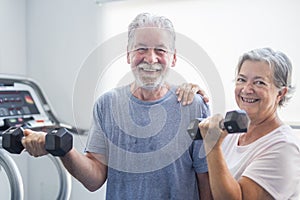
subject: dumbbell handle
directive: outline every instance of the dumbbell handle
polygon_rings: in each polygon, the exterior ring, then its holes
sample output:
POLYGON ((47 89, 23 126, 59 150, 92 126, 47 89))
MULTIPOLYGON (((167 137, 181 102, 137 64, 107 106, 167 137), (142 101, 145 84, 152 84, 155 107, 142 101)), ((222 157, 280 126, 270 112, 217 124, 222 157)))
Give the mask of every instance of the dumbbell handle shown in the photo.
MULTIPOLYGON (((203 139, 199 128, 198 129, 198 124, 206 118, 197 118, 195 119, 190 122, 188 130, 188 132, 190 136, 193 140, 201 140, 203 139), (189 130, 193 130, 191 131, 189 131, 189 130)), ((225 120, 221 120, 219 123, 219 128, 223 130, 225 130, 224 121, 225 120)))
POLYGON ((25 128, 26 129, 36 130, 40 131, 42 129, 53 129, 57 128, 57 127, 51 124, 50 125, 46 125, 49 123, 48 121, 44 122, 38 122, 35 120, 30 120, 20 126, 12 126, 8 128, 8 129, 1 133, 1 137, 2 135, 6 143, 7 142, 9 141, 8 136, 8 134, 13 134, 18 135, 17 142, 21 142, 21 141, 24 136, 23 132, 25 128))
MULTIPOLYGON (((73 146, 73 138, 71 134, 68 130, 64 128, 59 128, 61 129, 53 129, 49 131, 46 135, 46 139, 45 148, 48 152, 54 156, 64 156, 73 146), (64 141, 58 140, 55 134, 60 135, 65 134, 69 134, 65 137, 64 141), (63 141, 65 144, 65 151, 57 147, 61 146, 61 144, 63 141)), ((21 141, 24 136, 23 131, 29 126, 24 125, 20 127, 11 127, 4 132, 2 136, 2 147, 9 152, 15 154, 19 154, 23 151, 24 147, 21 141), (12 134, 16 136, 12 137, 11 136, 12 134)))
MULTIPOLYGON (((220 129, 225 130, 229 133, 236 133, 247 132, 247 128, 249 123, 249 119, 245 111, 241 110, 235 110, 226 113, 225 119, 221 120, 219 124, 220 129)), ((188 133, 193 140, 197 140, 202 139, 202 138, 198 124, 205 118, 196 118, 190 122, 188 129, 188 133)))
MULTIPOLYGON (((24 133, 24 129, 41 129, 39 128, 44 127, 46 126, 41 126, 34 120, 32 120, 25 123, 20 126, 12 126, 6 130, 2 133, 2 147, 9 152, 15 154, 19 154, 22 152, 24 148, 21 141, 24 136, 23 131, 24 133)), ((55 128, 52 126, 50 126, 46 128, 55 128)))

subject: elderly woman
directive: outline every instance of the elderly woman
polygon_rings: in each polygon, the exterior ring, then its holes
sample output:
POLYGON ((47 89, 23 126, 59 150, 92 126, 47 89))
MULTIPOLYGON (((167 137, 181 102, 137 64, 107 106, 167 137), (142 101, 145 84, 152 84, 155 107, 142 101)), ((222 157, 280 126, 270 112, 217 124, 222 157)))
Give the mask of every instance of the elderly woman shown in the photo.
POLYGON ((207 157, 211 188, 214 199, 278 199, 282 200, 287 199, 299 199, 300 187, 300 146, 290 127, 283 122, 278 115, 277 110, 280 107, 289 99, 293 89, 291 85, 292 66, 290 61, 286 55, 280 52, 275 52, 269 48, 261 48, 245 53, 241 58, 238 64, 235 82, 235 98, 239 108, 245 110, 249 117, 250 121, 247 133, 237 134, 229 134, 219 128, 219 121, 223 118, 219 114, 202 121, 199 125, 204 142, 207 157))

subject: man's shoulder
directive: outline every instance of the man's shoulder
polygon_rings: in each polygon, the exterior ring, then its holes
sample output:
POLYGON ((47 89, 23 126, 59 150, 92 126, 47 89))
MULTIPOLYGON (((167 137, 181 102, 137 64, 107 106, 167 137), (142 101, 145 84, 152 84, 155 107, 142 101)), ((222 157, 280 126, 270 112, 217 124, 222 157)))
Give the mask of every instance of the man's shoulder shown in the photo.
POLYGON ((103 93, 95 99, 95 104, 99 106, 100 105, 106 105, 111 103, 112 101, 120 99, 125 99, 128 94, 128 92, 127 91, 129 86, 123 86, 115 88, 114 88, 103 93))
POLYGON ((127 84, 126 86, 122 86, 111 89, 101 94, 98 98, 99 99, 111 98, 115 96, 126 95, 127 93, 127 91, 129 87, 127 84))

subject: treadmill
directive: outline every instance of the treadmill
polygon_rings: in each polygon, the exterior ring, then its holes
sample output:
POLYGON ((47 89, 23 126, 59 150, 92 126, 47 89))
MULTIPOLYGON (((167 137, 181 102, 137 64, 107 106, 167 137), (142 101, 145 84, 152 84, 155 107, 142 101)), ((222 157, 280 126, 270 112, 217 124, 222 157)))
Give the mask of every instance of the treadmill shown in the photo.
MULTIPOLYGON (((19 76, 0 73, 0 174, 3 168, 10 183, 11 195, 11 200, 24 200, 24 190, 23 181, 18 167, 8 152, 2 148, 2 138, 1 136, 3 132, 11 127, 21 126, 25 123, 30 123, 32 129, 37 130, 46 131, 52 128, 66 127, 74 133, 78 133, 78 130, 70 126, 60 123, 53 113, 40 88, 34 81, 28 78, 19 76)), ((65 200, 70 199, 72 185, 71 184, 71 176, 63 166, 60 159, 49 154, 47 157, 52 161, 58 171, 59 179, 59 192, 56 199, 59 200, 65 200)))

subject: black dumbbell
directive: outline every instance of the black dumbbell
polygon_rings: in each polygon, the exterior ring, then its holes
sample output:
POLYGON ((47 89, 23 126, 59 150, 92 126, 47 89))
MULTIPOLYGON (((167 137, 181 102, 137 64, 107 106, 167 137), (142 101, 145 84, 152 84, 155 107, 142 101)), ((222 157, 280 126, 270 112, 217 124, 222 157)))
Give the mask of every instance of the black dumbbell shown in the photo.
MULTIPOLYGON (((72 149, 73 145, 73 138, 72 133, 65 128, 61 128, 57 129, 53 129, 47 132, 46 137, 45 145, 45 149, 51 154, 54 156, 63 156, 72 149)), ((19 154, 22 152, 24 148, 21 141, 24 136, 23 132, 26 127, 27 129, 26 125, 21 127, 12 127, 5 131, 2 136, 2 147, 9 152, 15 154, 19 154)))
MULTIPOLYGON (((226 113, 225 119, 220 121, 219 126, 221 129, 225 130, 229 133, 236 133, 247 132, 247 128, 249 123, 249 119, 247 113, 243 110, 233 110, 235 111, 230 111, 226 113)), ((187 129, 187 131, 190 136, 193 140, 197 140, 202 139, 202 138, 198 125, 203 119, 204 118, 198 118, 191 121, 187 129)))
POLYGON ((23 150, 24 148, 21 142, 22 139, 24 135, 23 134, 23 128, 21 127, 11 127, 2 133, 2 147, 9 152, 15 154, 20 154, 23 150))
POLYGON ((45 148, 51 155, 56 156, 63 156, 72 149, 73 145, 73 137, 71 132, 65 128, 61 128, 57 129, 54 129, 48 132, 47 131, 45 142, 45 148))

